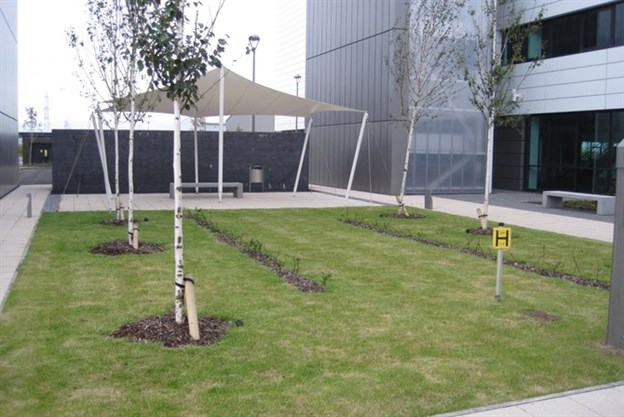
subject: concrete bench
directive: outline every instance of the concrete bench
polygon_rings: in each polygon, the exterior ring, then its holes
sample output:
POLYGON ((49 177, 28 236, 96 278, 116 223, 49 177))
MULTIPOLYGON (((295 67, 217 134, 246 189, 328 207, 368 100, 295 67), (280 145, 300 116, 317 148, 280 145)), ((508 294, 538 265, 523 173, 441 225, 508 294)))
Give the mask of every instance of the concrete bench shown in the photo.
POLYGON ((580 200, 597 201, 597 215, 615 215, 615 197, 613 196, 602 195, 582 193, 563 191, 544 191, 542 195, 542 206, 550 208, 555 208, 562 207, 563 204, 563 200, 580 200))
MULTIPOLYGON (((197 188, 202 189, 218 189, 218 182, 200 182, 196 183, 192 182, 183 182, 181 185, 182 190, 187 189, 193 189, 197 188)), ((237 198, 243 198, 243 184, 239 182, 222 182, 223 190, 228 189, 233 189, 233 196, 237 198)), ((174 198, 174 183, 170 183, 169 192, 170 198, 174 198)))

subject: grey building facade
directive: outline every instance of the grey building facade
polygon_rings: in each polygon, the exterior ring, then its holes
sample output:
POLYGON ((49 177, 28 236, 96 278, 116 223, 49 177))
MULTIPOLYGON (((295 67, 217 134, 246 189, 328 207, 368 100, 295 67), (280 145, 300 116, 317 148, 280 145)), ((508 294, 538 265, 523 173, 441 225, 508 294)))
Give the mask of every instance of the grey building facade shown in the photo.
POLYGON ((18 158, 18 116, 17 93, 17 2, 13 0, 3 0, 0 4, 0 198, 18 186, 19 163, 18 158))
MULTIPOLYGON (((501 189, 539 191, 557 189, 613 195, 615 187, 615 148, 624 138, 624 0, 515 0, 519 10, 523 10, 522 23, 531 22, 542 10, 543 19, 539 29, 531 34, 525 46, 528 59, 534 50, 545 58, 540 66, 530 69, 530 62, 517 64, 511 86, 519 100, 519 107, 513 114, 524 118, 515 128, 500 128, 495 130, 492 187, 501 189)), ((420 0, 349 0, 323 1, 307 0, 306 97, 368 111, 371 118, 364 139, 353 189, 396 195, 399 190, 407 141, 404 127, 393 120, 399 112, 400 97, 389 67, 402 17, 420 0)), ((419 193, 428 189, 436 193, 483 192, 485 173, 486 125, 482 116, 468 101, 469 94, 461 79, 454 84, 457 94, 448 108, 430 110, 437 117, 416 126, 408 170, 407 193, 419 193)), ((310 183, 345 189, 355 147, 358 121, 343 115, 328 115, 313 121, 316 127, 310 149, 310 183)), ((467 33, 465 44, 470 52, 471 30, 475 30, 468 16, 463 16, 467 33)), ((467 0, 468 7, 479 10, 480 0, 467 0)))
MULTIPOLYGON (((403 122, 399 122, 401 97, 391 70, 393 49, 410 3, 405 0, 340 0, 331 2, 319 1, 307 1, 306 97, 366 111, 371 115, 364 138, 352 189, 388 194, 397 194, 400 188, 407 141, 407 130, 403 122)), ((416 126, 408 170, 407 193, 420 193, 427 189, 437 193, 470 192, 482 191, 484 186, 486 125, 482 115, 469 103, 468 94, 460 79, 453 87, 460 91, 446 108, 431 109, 432 117, 416 126)), ((345 189, 355 149, 360 120, 357 116, 344 114, 329 114, 314 118, 313 138, 310 145, 310 183, 345 189)))

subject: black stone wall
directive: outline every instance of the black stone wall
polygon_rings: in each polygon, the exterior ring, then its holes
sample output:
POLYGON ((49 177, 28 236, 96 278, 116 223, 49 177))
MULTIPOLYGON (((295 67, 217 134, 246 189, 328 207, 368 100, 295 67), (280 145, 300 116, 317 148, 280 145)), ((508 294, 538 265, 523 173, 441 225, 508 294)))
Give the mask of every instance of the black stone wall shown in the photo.
MULTIPOLYGON (((249 165, 262 165, 264 169, 264 191, 292 191, 295 180, 304 138, 303 131, 289 131, 272 133, 224 132, 224 155, 223 182, 242 182, 246 193, 249 189, 249 165)), ((105 193, 102 167, 93 130, 52 130, 52 142, 54 147, 53 160, 53 193, 105 193)), ((173 131, 135 131, 134 153, 134 192, 139 193, 169 193, 169 183, 173 182, 173 131)), ((218 132, 198 132, 199 178, 200 182, 218 182, 218 132)), ((184 182, 194 182, 194 161, 193 132, 182 132, 182 178, 184 182)), ((120 165, 120 188, 122 193, 127 193, 128 185, 127 175, 128 131, 119 131, 120 165)), ((114 193, 114 137, 112 131, 105 131, 105 140, 110 182, 114 193)), ((308 162, 306 156, 299 184, 299 190, 308 190, 308 162)), ((254 184, 252 191, 262 190, 261 184, 254 184)))

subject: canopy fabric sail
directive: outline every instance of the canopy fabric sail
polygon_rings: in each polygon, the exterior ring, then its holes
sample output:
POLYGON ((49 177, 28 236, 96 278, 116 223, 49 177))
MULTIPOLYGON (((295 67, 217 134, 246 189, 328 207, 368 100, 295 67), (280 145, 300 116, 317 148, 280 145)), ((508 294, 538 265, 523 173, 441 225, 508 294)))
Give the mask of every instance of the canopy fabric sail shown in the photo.
MULTIPOLYGON (((307 117, 316 112, 356 112, 365 113, 363 111, 308 99, 281 92, 249 80, 224 67, 224 115, 257 115, 307 117)), ((221 70, 217 68, 209 72, 198 81, 199 99, 195 106, 190 109, 181 111, 183 115, 191 117, 204 117, 219 116, 219 87, 221 70)), ((151 91, 137 95, 136 101, 140 111, 169 114, 173 114, 173 101, 169 99, 164 91, 151 91)))
MULTIPOLYGON (((207 117, 220 116, 219 131, 222 138, 224 128, 223 123, 223 115, 235 115, 250 116, 255 115, 306 117, 309 119, 293 194, 296 193, 309 137, 312 119, 310 115, 320 112, 358 112, 363 114, 363 118, 345 198, 349 199, 349 193, 352 183, 368 113, 362 110, 353 109, 300 97, 278 91, 249 80, 226 68, 222 67, 210 71, 198 81, 199 99, 190 109, 182 109, 182 115, 190 117, 207 117)), ((173 114, 173 100, 168 98, 166 92, 156 90, 137 95, 135 99, 137 111, 169 114, 173 114)), ((220 139, 219 150, 219 167, 220 173, 222 168, 222 145, 220 139)), ((222 178, 219 177, 219 201, 222 197, 222 178)), ((111 104, 107 102, 108 107, 103 111, 112 111, 111 104)), ((126 105, 128 111, 130 105, 128 101, 126 105)))

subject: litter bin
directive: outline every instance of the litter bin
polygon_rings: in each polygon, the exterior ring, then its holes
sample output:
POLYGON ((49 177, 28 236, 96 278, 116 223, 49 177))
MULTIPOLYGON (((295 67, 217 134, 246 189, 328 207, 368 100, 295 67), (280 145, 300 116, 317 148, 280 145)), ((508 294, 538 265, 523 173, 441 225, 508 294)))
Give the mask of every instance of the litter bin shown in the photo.
POLYGON ((262 184, 262 191, 264 191, 264 170, 263 166, 259 165, 250 165, 249 172, 249 190, 251 193, 252 184, 262 184))

